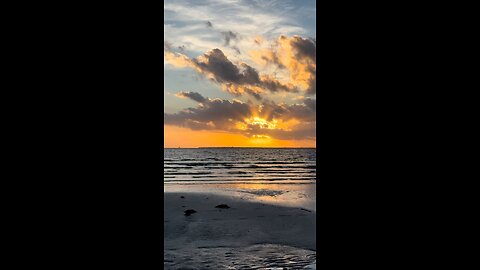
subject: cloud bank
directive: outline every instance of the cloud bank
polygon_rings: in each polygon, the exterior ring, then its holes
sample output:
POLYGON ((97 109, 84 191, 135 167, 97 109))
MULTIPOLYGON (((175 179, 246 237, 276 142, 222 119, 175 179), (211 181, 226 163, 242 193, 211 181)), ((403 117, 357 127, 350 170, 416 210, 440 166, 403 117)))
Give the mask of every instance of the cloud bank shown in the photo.
POLYGON ((201 94, 194 92, 179 92, 176 97, 188 98, 198 103, 198 107, 185 109, 176 114, 164 113, 164 118, 165 124, 189 128, 193 130, 212 130, 229 132, 257 138, 262 136, 266 136, 284 140, 291 139, 315 139, 316 129, 316 101, 310 98, 304 99, 302 103, 289 105, 285 104, 276 104, 272 102, 264 102, 258 105, 244 102, 235 99, 231 100, 205 98, 201 94))

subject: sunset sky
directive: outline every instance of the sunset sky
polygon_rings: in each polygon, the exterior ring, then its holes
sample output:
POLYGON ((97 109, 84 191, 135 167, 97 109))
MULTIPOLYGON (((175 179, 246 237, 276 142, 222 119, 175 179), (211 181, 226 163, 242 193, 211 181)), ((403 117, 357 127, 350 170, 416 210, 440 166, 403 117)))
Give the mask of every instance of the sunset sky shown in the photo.
POLYGON ((164 5, 164 65, 165 69, 164 76, 164 148, 228 146, 247 147, 316 147, 316 57, 315 0, 248 1, 232 0, 165 0, 164 5))

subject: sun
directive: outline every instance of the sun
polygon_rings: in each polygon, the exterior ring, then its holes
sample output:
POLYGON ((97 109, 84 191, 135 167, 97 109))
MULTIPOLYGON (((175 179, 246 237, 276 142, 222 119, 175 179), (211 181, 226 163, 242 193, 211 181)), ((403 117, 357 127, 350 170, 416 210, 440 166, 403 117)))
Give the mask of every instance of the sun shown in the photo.
POLYGON ((276 129, 277 125, 277 121, 276 120, 268 121, 265 119, 258 117, 252 117, 254 118, 246 119, 245 118, 245 123, 249 124, 247 125, 257 126, 263 129, 276 129))

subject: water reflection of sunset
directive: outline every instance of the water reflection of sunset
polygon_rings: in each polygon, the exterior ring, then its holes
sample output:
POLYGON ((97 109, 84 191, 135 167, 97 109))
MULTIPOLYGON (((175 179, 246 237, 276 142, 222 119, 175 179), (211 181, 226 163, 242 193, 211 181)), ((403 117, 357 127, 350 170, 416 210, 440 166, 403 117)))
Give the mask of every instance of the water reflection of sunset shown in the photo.
POLYGON ((315 184, 304 184, 300 185, 292 184, 273 184, 251 183, 246 184, 227 184, 223 186, 243 191, 246 194, 250 194, 251 199, 263 201, 268 203, 272 203, 293 206, 297 206, 301 205, 306 206, 314 210, 315 208, 316 191, 315 184))

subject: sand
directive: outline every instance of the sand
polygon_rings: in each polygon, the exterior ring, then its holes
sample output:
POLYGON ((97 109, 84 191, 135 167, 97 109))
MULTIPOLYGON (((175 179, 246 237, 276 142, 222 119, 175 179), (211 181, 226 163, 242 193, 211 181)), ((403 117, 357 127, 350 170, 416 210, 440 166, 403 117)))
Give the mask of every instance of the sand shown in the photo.
POLYGON ((308 209, 296 207, 286 207, 259 202, 243 200, 239 198, 206 193, 174 193, 164 192, 164 265, 166 269, 244 269, 281 269, 285 267, 289 269, 315 269, 316 252, 316 212, 308 209), (187 216, 183 215, 186 209, 192 209, 197 212, 187 216), (220 204, 226 204, 231 208, 225 209, 214 208, 220 204))

